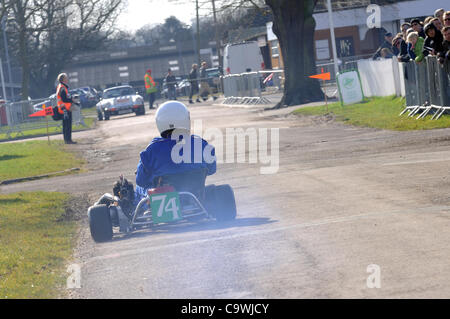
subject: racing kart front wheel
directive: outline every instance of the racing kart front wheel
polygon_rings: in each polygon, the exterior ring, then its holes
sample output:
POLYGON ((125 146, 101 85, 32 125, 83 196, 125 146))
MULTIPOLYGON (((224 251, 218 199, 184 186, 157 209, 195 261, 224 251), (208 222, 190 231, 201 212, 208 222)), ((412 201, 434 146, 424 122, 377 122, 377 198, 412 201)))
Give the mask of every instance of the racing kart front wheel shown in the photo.
POLYGON ((98 205, 89 208, 88 212, 88 216, 91 235, 95 242, 105 242, 111 240, 113 236, 113 231, 111 218, 108 207, 105 205, 98 205))
POLYGON ((234 194, 233 190, 230 185, 220 185, 216 186, 212 185, 206 186, 205 191, 206 203, 206 209, 215 217, 217 221, 221 222, 233 220, 236 218, 236 207, 234 194))
POLYGON ((101 111, 97 111, 98 119, 100 121, 104 120, 103 119, 103 115, 101 111))
POLYGON ((104 111, 104 117, 105 121, 109 120, 110 118, 110 114, 107 110, 105 113, 104 111))

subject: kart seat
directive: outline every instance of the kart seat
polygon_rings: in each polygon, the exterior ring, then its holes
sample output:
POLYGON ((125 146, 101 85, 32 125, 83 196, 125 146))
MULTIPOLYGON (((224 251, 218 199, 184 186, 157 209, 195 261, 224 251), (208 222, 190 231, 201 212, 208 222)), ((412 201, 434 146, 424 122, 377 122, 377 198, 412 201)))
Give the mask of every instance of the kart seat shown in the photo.
POLYGON ((205 182, 207 174, 206 169, 200 169, 198 170, 193 170, 180 173, 167 175, 155 178, 153 184, 156 187, 167 185, 173 186, 178 192, 183 191, 189 192, 195 195, 199 200, 203 200, 204 196, 205 182))

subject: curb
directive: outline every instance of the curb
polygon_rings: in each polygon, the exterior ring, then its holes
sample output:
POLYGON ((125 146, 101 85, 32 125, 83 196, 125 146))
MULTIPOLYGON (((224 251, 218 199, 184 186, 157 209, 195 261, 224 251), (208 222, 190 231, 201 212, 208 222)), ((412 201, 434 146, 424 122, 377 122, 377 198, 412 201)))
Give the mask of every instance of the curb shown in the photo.
POLYGON ((26 181, 30 181, 45 178, 55 175, 76 171, 78 171, 81 169, 79 168, 71 168, 65 170, 51 173, 47 174, 21 178, 6 180, 0 181, 0 185, 6 185, 21 182, 26 181))

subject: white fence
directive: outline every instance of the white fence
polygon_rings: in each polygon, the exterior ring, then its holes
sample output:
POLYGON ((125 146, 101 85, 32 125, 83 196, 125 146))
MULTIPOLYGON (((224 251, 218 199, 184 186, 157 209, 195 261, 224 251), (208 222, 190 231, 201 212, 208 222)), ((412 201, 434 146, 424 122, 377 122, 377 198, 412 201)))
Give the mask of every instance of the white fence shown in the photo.
POLYGON ((417 119, 424 118, 429 114, 434 114, 433 119, 438 119, 444 114, 450 112, 450 62, 447 60, 444 65, 440 64, 434 56, 428 56, 422 63, 418 64, 412 61, 406 63, 397 61, 396 59, 372 60, 360 60, 357 64, 361 79, 364 95, 368 97, 375 96, 389 96, 394 95, 401 96, 406 98, 406 108, 400 115, 407 114, 411 117, 417 115, 417 119))
POLYGON ((249 73, 235 74, 227 75, 223 77, 223 87, 225 99, 222 104, 266 104, 270 102, 261 96, 261 75, 257 72, 247 72, 249 73))

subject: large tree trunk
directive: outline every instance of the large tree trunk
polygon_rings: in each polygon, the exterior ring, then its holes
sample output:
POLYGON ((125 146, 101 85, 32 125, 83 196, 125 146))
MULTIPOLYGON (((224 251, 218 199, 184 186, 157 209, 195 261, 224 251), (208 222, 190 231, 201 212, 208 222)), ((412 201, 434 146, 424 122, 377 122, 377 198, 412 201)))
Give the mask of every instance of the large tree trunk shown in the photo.
POLYGON ((313 13, 317 0, 265 0, 266 4, 272 9, 274 17, 273 24, 273 31, 278 38, 284 63, 285 84, 283 98, 276 107, 281 107, 295 105, 322 100, 324 95, 321 89, 319 80, 308 78, 316 73, 314 46, 314 41, 315 21, 313 17, 313 13))

